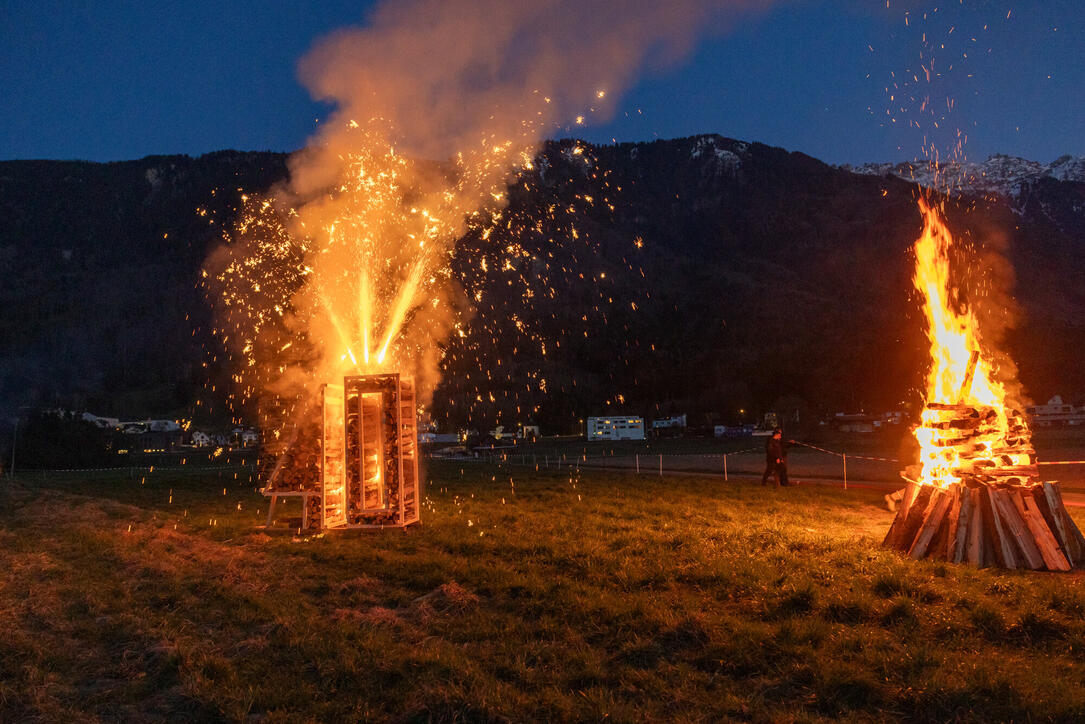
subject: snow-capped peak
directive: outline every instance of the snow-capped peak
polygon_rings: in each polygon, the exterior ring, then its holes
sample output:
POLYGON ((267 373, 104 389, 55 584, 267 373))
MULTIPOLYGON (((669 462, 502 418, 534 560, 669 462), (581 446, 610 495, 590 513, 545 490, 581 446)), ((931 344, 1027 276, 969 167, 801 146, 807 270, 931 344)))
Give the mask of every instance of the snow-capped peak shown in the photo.
POLYGON ((1085 182, 1085 157, 1063 156, 1050 163, 1045 164, 1017 157, 995 154, 982 163, 952 161, 936 164, 904 162, 899 164, 873 163, 857 166, 841 165, 844 170, 866 175, 892 175, 917 183, 922 186, 961 193, 982 194, 997 194, 1009 197, 1018 197, 1025 188, 1046 177, 1062 181, 1085 182))
POLYGON ((703 156, 713 161, 720 169, 725 170, 733 174, 742 164, 742 160, 739 154, 747 150, 749 144, 739 141, 734 141, 715 135, 704 135, 695 138, 690 154, 691 158, 699 158, 703 156))

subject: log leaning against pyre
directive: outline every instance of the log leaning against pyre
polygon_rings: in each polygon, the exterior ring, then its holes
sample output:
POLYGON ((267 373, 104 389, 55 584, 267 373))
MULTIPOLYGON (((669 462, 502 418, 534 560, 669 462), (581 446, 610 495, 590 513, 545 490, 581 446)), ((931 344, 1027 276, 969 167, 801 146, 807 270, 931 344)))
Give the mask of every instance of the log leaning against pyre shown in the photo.
POLYGON ((1057 483, 1046 482, 1029 485, 999 485, 954 483, 945 488, 919 484, 909 481, 902 504, 884 541, 884 546, 905 552, 914 559, 929 558, 957 563, 966 562, 976 565, 1037 570, 1066 571, 1085 565, 1085 539, 1067 512, 1057 483))

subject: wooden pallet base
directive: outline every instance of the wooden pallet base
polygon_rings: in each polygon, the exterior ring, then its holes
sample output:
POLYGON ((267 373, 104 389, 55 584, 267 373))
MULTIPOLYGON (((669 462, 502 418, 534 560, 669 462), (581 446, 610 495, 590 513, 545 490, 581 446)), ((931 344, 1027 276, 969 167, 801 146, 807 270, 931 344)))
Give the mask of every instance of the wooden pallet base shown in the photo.
POLYGON ((958 483, 945 488, 919 484, 909 481, 901 505, 882 545, 903 552, 916 559, 929 558, 957 563, 965 562, 981 567, 990 566, 1036 570, 1065 571, 1085 565, 1085 539, 1067 512, 1057 483, 1045 482, 1032 485, 969 485, 958 483))

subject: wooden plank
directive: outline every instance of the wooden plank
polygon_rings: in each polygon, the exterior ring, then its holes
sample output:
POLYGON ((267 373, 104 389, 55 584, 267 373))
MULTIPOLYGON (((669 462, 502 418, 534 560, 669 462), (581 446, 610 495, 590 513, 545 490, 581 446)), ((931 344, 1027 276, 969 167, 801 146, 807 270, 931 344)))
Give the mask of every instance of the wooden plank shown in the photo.
POLYGON ((1044 561, 1046 568, 1053 571, 1069 571, 1071 566, 1054 536, 1048 527, 1032 495, 1027 491, 1018 491, 1011 497, 1031 533, 1044 561))
POLYGON ((963 404, 971 388, 980 354, 978 350, 972 350, 962 384, 958 394, 958 404, 963 404))
POLYGON ((1044 567, 1044 560, 1041 553, 1013 499, 1016 497, 1016 492, 992 489, 992 498, 1006 530, 1021 553, 1024 562, 1031 570, 1038 570, 1044 567))
POLYGON ((1056 509, 1061 521, 1067 537, 1067 552, 1074 561, 1080 562, 1085 560, 1085 539, 1067 511, 1061 495, 1061 487, 1056 483, 1051 483, 1057 503, 1056 509))
POLYGON ((269 528, 272 526, 274 510, 278 499, 278 495, 274 493, 270 493, 270 499, 266 527, 269 528))
POLYGON ((925 410, 964 413, 984 414, 991 408, 979 406, 975 406, 961 403, 962 404, 942 403, 930 402, 925 405, 925 410))
POLYGON ((1002 566, 1009 569, 1014 569, 1018 567, 1017 558, 1014 552, 1014 547, 1007 538, 1007 534, 1004 530, 994 500, 995 489, 989 486, 983 486, 981 500, 985 513, 985 521, 990 526, 985 530, 994 550, 995 557, 1002 566))
POLYGON ((924 513, 934 489, 932 486, 917 486, 918 492, 916 499, 908 508, 907 516, 898 512, 883 544, 884 546, 908 552, 924 517, 924 513))
POLYGON ((968 540, 964 559, 969 563, 978 567, 984 565, 984 557, 983 532, 984 528, 983 513, 980 499, 981 491, 978 487, 968 490, 970 502, 969 506, 971 518, 969 525, 968 540))
POLYGON ((951 496, 944 490, 939 489, 934 493, 928 506, 927 513, 914 542, 908 552, 910 556, 916 559, 923 558, 927 553, 928 548, 949 509, 951 496))
POLYGON ((1059 511, 1063 524, 1067 531, 1068 541, 1068 552, 1072 552, 1071 554, 1074 560, 1080 562, 1085 560, 1085 539, 1076 525, 1069 515, 1065 508, 1059 511))
POLYGON ((925 555, 926 558, 938 560, 947 560, 948 541, 950 534, 950 514, 952 510, 953 500, 953 493, 947 493, 947 498, 946 512, 940 523, 937 524, 936 530, 929 543, 925 555))
POLYGON ((918 493, 918 484, 909 479, 906 484, 905 491, 898 508, 898 515, 902 516, 906 518, 910 507, 915 500, 918 493))
POLYGON ((955 532, 947 552, 949 562, 959 563, 964 560, 965 552, 969 537, 972 502, 971 490, 961 485, 957 504, 957 519, 955 532))
POLYGON ((1055 491, 1053 483, 1045 482, 1035 491, 1035 498, 1048 525, 1059 541, 1072 566, 1078 559, 1070 553, 1069 540, 1059 512, 1060 501, 1055 491))
POLYGON ((950 487, 952 497, 951 506, 947 516, 946 543, 944 549, 946 556, 946 560, 952 562, 957 548, 957 539, 964 534, 960 529, 960 512, 962 504, 962 498, 968 494, 966 488, 960 484, 955 484, 950 487))

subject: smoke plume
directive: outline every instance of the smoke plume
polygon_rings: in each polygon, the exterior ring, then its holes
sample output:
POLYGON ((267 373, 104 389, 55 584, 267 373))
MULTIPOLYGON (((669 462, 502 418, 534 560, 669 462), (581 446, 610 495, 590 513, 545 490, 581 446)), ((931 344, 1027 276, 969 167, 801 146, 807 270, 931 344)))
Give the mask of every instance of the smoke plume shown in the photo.
MULTIPOLYGON (((448 333, 454 314, 455 281, 434 277, 470 217, 483 207, 501 203, 505 184, 517 169, 530 164, 538 142, 562 127, 611 118, 617 100, 646 66, 661 66, 682 59, 702 32, 724 29, 731 18, 764 5, 766 0, 685 0, 663 3, 635 0, 621 3, 554 0, 520 3, 503 0, 417 0, 379 5, 366 28, 341 30, 320 41, 300 63, 300 77, 316 98, 332 102, 337 110, 306 149, 292 157, 290 191, 297 202, 299 225, 310 234, 355 223, 366 244, 340 247, 324 242, 315 281, 355 264, 358 254, 394 260, 369 275, 385 308, 404 303, 416 313, 400 327, 398 365, 413 373, 425 392, 436 383, 435 343, 448 333), (395 190, 366 188, 357 193, 326 194, 358 174, 358 158, 364 158, 365 172, 386 171, 392 153, 413 161, 395 166, 395 190), (432 224, 422 229, 402 211, 425 206, 432 224), (424 236, 427 247, 422 259, 411 242, 424 236), (454 162, 452 172, 423 161, 454 162), (415 297, 404 299, 404 287, 415 297)), ((343 295, 325 288, 323 297, 343 295)))
POLYGON ((590 111, 595 121, 609 119, 617 100, 645 67, 674 63, 687 54, 699 34, 721 30, 738 15, 767 5, 767 0, 671 0, 628 0, 620 3, 596 0, 536 0, 527 3, 502 0, 410 0, 380 4, 366 28, 339 31, 322 40, 300 63, 300 78, 316 98, 333 102, 339 111, 294 165, 294 186, 301 194, 324 185, 337 173, 338 157, 352 149, 352 136, 343 133, 344 121, 379 118, 391 126, 408 156, 444 160, 489 138, 534 140, 590 111))
POLYGON ((379 4, 365 27, 338 31, 320 41, 300 62, 299 75, 315 98, 331 102, 335 110, 306 148, 290 158, 290 182, 270 200, 252 199, 228 249, 207 265, 227 317, 220 332, 244 359, 235 381, 279 420, 306 418, 322 383, 341 381, 345 373, 396 371, 414 376, 424 403, 437 383, 440 348, 464 313, 465 301, 448 264, 456 242, 468 228, 499 217, 509 182, 520 169, 530 169, 539 143, 564 128, 610 119, 620 96, 646 67, 663 67, 684 58, 701 34, 724 31, 735 18, 766 6, 769 0, 630 0, 619 3, 594 0, 406 0, 379 4))

